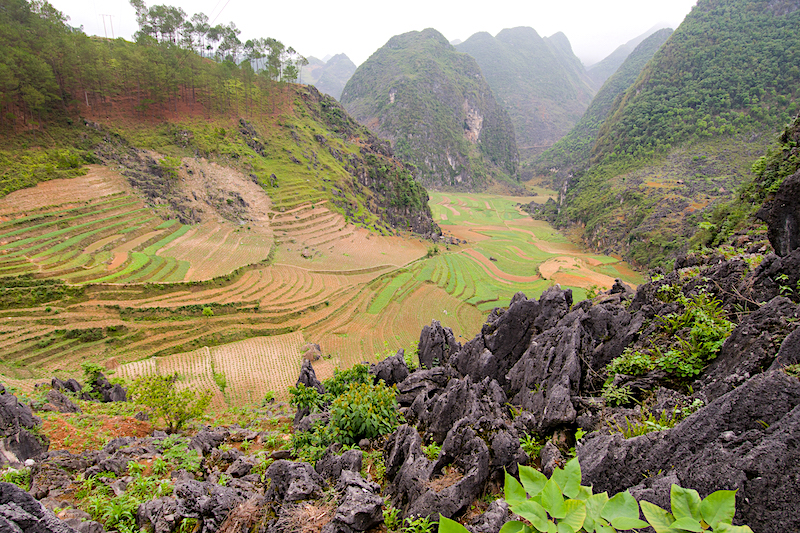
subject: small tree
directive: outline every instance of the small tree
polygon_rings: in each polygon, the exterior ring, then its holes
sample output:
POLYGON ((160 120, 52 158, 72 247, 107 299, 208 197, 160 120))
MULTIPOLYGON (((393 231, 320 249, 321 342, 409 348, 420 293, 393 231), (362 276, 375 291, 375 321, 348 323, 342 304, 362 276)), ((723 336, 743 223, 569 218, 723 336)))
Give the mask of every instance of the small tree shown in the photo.
POLYGON ((129 390, 130 401, 148 407, 156 418, 163 418, 168 433, 174 433, 180 430, 185 423, 203 415, 211 401, 212 392, 207 390, 200 393, 186 389, 179 391, 175 388, 177 373, 168 376, 156 375, 143 376, 134 381, 129 390))

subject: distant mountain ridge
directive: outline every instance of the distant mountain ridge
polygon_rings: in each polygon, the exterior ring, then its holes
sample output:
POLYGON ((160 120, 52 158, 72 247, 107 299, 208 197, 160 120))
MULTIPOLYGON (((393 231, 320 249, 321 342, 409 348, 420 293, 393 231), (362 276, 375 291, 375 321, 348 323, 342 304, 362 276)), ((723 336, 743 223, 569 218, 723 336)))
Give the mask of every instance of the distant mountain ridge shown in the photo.
POLYGON ((587 108, 595 92, 582 64, 574 54, 566 36, 562 32, 543 39, 532 27, 518 27, 503 30, 494 37, 485 32, 476 33, 455 48, 474 57, 497 98, 507 109, 514 125, 521 156, 526 159, 541 152, 569 132, 587 108))
POLYGON ((421 32, 411 32, 393 37, 357 69, 342 93, 341 101, 350 114, 377 134, 390 140, 398 156, 416 165, 419 179, 427 186, 448 187, 471 190, 483 188, 492 178, 506 179, 517 177, 518 155, 513 125, 504 108, 495 101, 492 90, 484 78, 476 61, 467 54, 458 52, 437 30, 427 29, 421 32))
POLYGON ((356 65, 350 60, 348 56, 342 53, 329 57, 327 61, 317 59, 313 57, 309 58, 309 64, 303 67, 301 74, 301 81, 314 86, 323 93, 333 97, 338 100, 341 96, 342 91, 347 82, 356 70, 356 65))

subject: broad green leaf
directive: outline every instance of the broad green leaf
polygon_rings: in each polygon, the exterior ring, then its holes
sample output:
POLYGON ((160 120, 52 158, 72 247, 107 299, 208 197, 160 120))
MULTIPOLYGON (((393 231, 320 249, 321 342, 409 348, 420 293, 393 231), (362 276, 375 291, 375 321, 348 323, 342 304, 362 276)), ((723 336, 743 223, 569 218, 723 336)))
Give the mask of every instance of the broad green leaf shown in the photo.
POLYGON ((526 525, 522 522, 518 521, 509 521, 504 524, 499 533, 527 533, 532 530, 526 525))
POLYGON ((638 519, 639 515, 639 508, 637 502, 630 493, 626 490, 615 495, 607 501, 600 515, 613 524, 615 518, 619 517, 632 518, 638 519))
POLYGON ((548 522, 548 524, 547 533, 559 533, 558 528, 556 524, 552 522, 548 522))
POLYGON ((658 533, 672 533, 675 531, 670 527, 674 520, 673 516, 665 510, 656 505, 646 501, 641 501, 640 503, 642 511, 647 521, 654 530, 658 533))
POLYGON ((565 470, 560 468, 555 468, 552 475, 551 475, 550 479, 556 482, 563 493, 563 489, 567 484, 567 480, 568 476, 565 470))
POLYGON ((547 483, 542 491, 542 505, 552 517, 560 519, 564 517, 566 513, 566 508, 564 504, 564 499, 561 490, 555 481, 551 478, 547 483))
POLYGON ((469 533, 467 529, 462 525, 452 520, 445 517, 440 514, 438 530, 439 533, 469 533))
POLYGON ((685 517, 679 519, 672 523, 670 527, 673 529, 676 529, 690 531, 697 533, 702 533, 703 530, 699 522, 692 519, 692 518, 685 517))
POLYGON ((719 524, 722 523, 731 524, 735 513, 735 491, 719 490, 707 496, 701 503, 700 509, 702 518, 712 529, 716 531, 719 524))
POLYGON ((594 531, 596 533, 616 533, 616 531, 611 527, 605 524, 599 524, 601 525, 597 525, 594 531))
POLYGON ((714 530, 714 533, 753 533, 752 529, 748 525, 738 526, 724 523, 720 523, 717 529, 714 530))
POLYGON ((590 532, 595 529, 596 525, 601 522, 600 515, 608 499, 607 492, 597 494, 593 495, 586 499, 585 503, 586 505, 586 516, 584 524, 584 528, 590 532))
POLYGON ((692 489, 685 489, 673 483, 670 490, 671 498, 671 507, 672 513, 676 520, 683 518, 690 518, 698 522, 702 519, 700 508, 701 502, 698 492, 692 489))
POLYGON ((566 463, 564 470, 566 475, 565 484, 560 486, 562 489, 563 494, 569 498, 576 498, 580 492, 581 484, 581 471, 577 456, 566 463))
POLYGON ((563 523, 569 525, 574 531, 578 531, 584 526, 584 522, 587 514, 585 502, 579 500, 569 499, 564 502, 566 513, 564 517, 559 522, 559 526, 563 523))
POLYGON ((611 521, 611 525, 618 530, 623 530, 640 529, 648 527, 647 523, 637 518, 628 517, 622 516, 618 516, 611 521))
POLYGON ((519 482, 507 472, 505 473, 504 494, 505 499, 509 505, 513 505, 519 502, 525 501, 527 497, 525 490, 519 482))
POLYGON ((522 484, 527 493, 531 496, 535 496, 541 492, 548 480, 546 476, 537 470, 529 466, 519 465, 519 473, 522 484))
POLYGON ((583 486, 581 485, 577 496, 575 496, 575 499, 586 500, 593 495, 593 491, 591 486, 583 486))
POLYGON ((557 529, 558 533, 575 533, 575 529, 574 529, 568 524, 563 522, 559 522, 557 526, 557 529))
POLYGON ((543 532, 547 531, 550 521, 548 520, 547 513, 544 507, 533 501, 528 500, 515 505, 512 511, 530 522, 538 531, 543 532))

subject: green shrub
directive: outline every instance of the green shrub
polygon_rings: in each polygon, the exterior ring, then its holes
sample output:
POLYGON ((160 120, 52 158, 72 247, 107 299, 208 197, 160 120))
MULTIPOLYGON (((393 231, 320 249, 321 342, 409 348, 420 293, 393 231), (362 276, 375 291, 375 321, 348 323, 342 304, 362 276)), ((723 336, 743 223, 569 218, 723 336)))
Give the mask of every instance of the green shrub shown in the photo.
POLYGON ((377 385, 363 384, 351 384, 348 390, 333 401, 330 407, 330 423, 337 441, 347 444, 355 443, 364 438, 371 439, 377 436, 390 433, 396 428, 399 422, 398 408, 395 397, 396 392, 394 387, 388 387, 381 381, 377 385))
POLYGON ((27 491, 30 487, 31 475, 30 469, 26 468, 20 469, 9 468, 0 473, 0 481, 6 482, 14 484, 27 491))
POLYGON ((369 366, 365 364, 357 364, 352 367, 342 371, 334 368, 334 376, 322 382, 325 392, 333 397, 337 397, 348 391, 351 385, 356 384, 372 384, 373 379, 369 372, 369 366))
POLYGON ((628 386, 618 387, 608 382, 602 389, 602 396, 610 406, 621 406, 628 405, 634 401, 632 390, 628 386))
POLYGON ((643 375, 654 369, 655 366, 649 354, 638 351, 635 351, 631 348, 626 348, 621 355, 613 360, 606 366, 606 370, 609 375, 622 374, 633 376, 643 375))
POLYGON ((148 407, 155 417, 164 419, 168 433, 174 433, 180 430, 186 422, 202 416, 210 403, 213 394, 208 390, 201 392, 186 389, 178 391, 175 387, 177 374, 167 376, 157 375, 144 376, 135 380, 128 390, 129 398, 131 402, 148 407))
POLYGON ((302 383, 298 383, 296 387, 290 387, 289 390, 291 397, 290 404, 297 407, 299 409, 305 409, 307 408, 313 411, 321 407, 323 403, 323 398, 319 393, 315 387, 307 387, 302 383))

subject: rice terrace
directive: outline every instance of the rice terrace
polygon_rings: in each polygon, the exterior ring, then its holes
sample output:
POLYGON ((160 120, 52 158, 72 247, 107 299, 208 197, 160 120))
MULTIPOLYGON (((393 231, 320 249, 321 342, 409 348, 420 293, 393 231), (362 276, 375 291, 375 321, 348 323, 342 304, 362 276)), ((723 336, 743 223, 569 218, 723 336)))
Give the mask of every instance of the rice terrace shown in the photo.
POLYGON ((205 162, 185 158, 182 176, 188 187, 203 189, 191 181, 207 173, 259 201, 250 201, 251 222, 239 225, 214 215, 193 226, 158 217, 157 209, 148 207, 120 174, 107 167, 91 166, 86 176, 45 182, 0 198, 0 275, 5 277, 0 333, 1 368, 7 382, 23 390, 32 388, 34 380, 77 369, 83 361, 97 361, 120 377, 131 378, 149 372, 178 373, 183 387, 214 390, 216 408, 260 401, 269 390, 283 398, 296 379, 304 344, 318 342, 325 357, 314 364, 319 377, 400 348, 414 350, 421 328, 435 319, 452 328, 461 342, 478 329, 491 309, 503 305, 519 290, 536 297, 555 282, 573 289, 576 301, 586 298, 587 290, 608 289, 617 277, 635 286, 642 278, 617 258, 583 252, 547 224, 530 218, 518 205, 547 197, 515 197, 471 193, 431 193, 430 205, 436 222, 459 245, 433 244, 410 234, 386 236, 349 223, 320 198, 278 209, 261 189, 230 170, 205 162))

